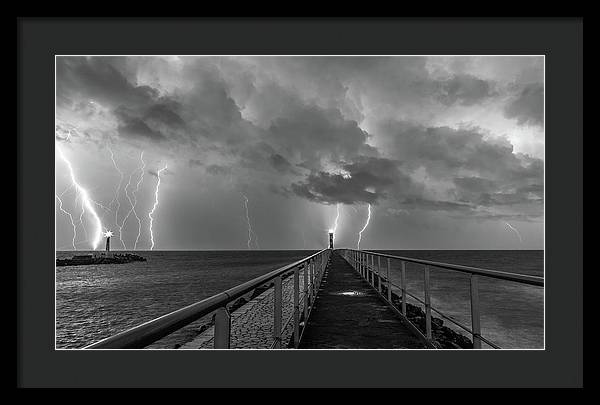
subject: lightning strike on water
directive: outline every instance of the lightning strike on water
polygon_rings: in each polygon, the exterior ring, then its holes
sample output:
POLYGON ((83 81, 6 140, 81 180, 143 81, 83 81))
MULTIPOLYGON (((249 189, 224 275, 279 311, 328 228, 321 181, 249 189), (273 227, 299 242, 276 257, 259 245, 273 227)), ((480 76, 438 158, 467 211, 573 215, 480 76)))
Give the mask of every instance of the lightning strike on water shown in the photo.
POLYGON ((137 204, 137 194, 139 190, 140 185, 143 180, 145 169, 145 163, 143 159, 143 150, 140 157, 142 164, 136 171, 140 170, 140 176, 136 184, 135 190, 131 192, 131 196, 128 190, 131 185, 132 176, 134 175, 135 171, 130 174, 128 182, 125 188, 125 193, 128 200, 130 204, 130 209, 124 219, 120 227, 120 231, 124 227, 127 220, 132 213, 133 213, 138 223, 138 233, 134 247, 134 251, 138 243, 141 231, 141 220, 137 213, 135 208, 137 204))
POLYGON ((127 220, 133 210, 133 203, 130 196, 129 197, 128 189, 131 183, 132 175, 133 177, 133 172, 132 172, 129 177, 127 185, 125 187, 125 193, 126 197, 130 204, 130 209, 127 213, 122 222, 121 225, 117 225, 119 229, 119 238, 125 249, 126 249, 126 247, 123 240, 122 239, 122 228, 124 227, 127 220))
POLYGON ((243 193, 244 203, 246 215, 248 230, 248 237, 247 244, 249 250, 251 247, 252 234, 252 230, 249 217, 248 206, 248 199, 243 193))
POLYGON ((112 201, 110 202, 109 207, 112 207, 115 202, 117 207, 115 211, 115 225, 119 230, 119 239, 125 250, 125 245, 121 237, 121 227, 119 227, 118 214, 120 207, 119 195, 124 177, 123 172, 119 168, 116 163, 112 149, 109 146, 108 150, 109 150, 112 162, 120 177, 120 179, 112 201))
POLYGON ((73 217, 70 212, 66 211, 63 207, 63 203, 61 199, 58 195, 55 195, 56 199, 58 199, 59 203, 59 209, 70 218, 70 221, 73 228, 73 235, 72 242, 73 250, 76 250, 76 241, 75 243, 76 235, 76 226, 73 217))
POLYGON ((81 203, 81 212, 79 217, 79 221, 82 228, 86 237, 86 239, 89 239, 89 234, 88 236, 87 230, 83 221, 83 216, 85 213, 85 207, 83 201, 81 203))
POLYGON ((156 185, 155 194, 155 201, 153 206, 151 210, 148 214, 149 219, 150 221, 149 226, 151 245, 150 250, 153 250, 154 245, 153 224, 153 218, 152 216, 156 209, 159 203, 158 196, 159 188, 161 180, 160 181, 160 176, 161 172, 167 169, 167 165, 165 163, 165 166, 161 169, 157 171, 157 176, 158 180, 156 185))
MULTIPOLYGON (((136 190, 135 188, 134 195, 135 202, 137 205, 137 195, 140 186, 143 181, 145 170, 146 165, 143 159, 144 152, 142 150, 140 157, 140 159, 142 163, 142 165, 140 169, 141 171, 141 175, 139 180, 136 185, 136 190)), ((137 249, 137 245, 141 234, 141 220, 136 213, 136 217, 138 221, 138 233, 134 246, 134 250, 137 249)))
POLYGON ((362 236, 362 232, 365 231, 365 230, 369 224, 371 216, 371 206, 372 205, 368 204, 368 215, 367 220, 364 226, 359 233, 358 241, 357 246, 357 250, 360 250, 360 244, 362 236))
POLYGON ((520 243, 523 243, 523 240, 519 231, 510 224, 508 222, 504 223, 513 231, 515 232, 518 237, 520 241, 520 243))
POLYGON ((66 165, 69 171, 71 182, 75 187, 79 196, 81 197, 82 203, 86 210, 92 216, 95 228, 92 240, 92 246, 94 250, 96 249, 101 240, 102 230, 102 223, 94 207, 94 204, 89 196, 88 191, 78 183, 72 166, 70 162, 63 153, 59 145, 56 143, 56 150, 58 151, 59 155, 66 165))
POLYGON ((242 194, 242 195, 244 199, 244 203, 246 216, 248 229, 248 238, 247 243, 248 249, 252 249, 251 248, 252 237, 254 236, 254 241, 257 248, 260 249, 260 247, 258 243, 258 239, 256 235, 252 229, 250 220, 249 215, 248 203, 249 201, 246 195, 242 194))
POLYGON ((340 215, 340 206, 339 202, 336 206, 336 215, 333 228, 332 227, 331 232, 333 232, 335 235, 338 226, 338 222, 340 215))

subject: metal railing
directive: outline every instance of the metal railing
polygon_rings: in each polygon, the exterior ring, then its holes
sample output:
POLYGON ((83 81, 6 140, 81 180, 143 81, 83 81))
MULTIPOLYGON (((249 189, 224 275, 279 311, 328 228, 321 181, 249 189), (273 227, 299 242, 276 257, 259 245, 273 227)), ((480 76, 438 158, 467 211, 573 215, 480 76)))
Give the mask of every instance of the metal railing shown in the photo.
POLYGON ((392 291, 394 287, 401 291, 401 314, 407 318, 407 297, 409 296, 425 306, 425 338, 432 342, 432 326, 431 311, 435 312, 445 319, 472 335, 474 349, 481 349, 483 342, 495 349, 500 349, 498 345, 481 335, 479 295, 478 281, 480 276, 514 282, 527 285, 543 287, 545 280, 541 277, 451 264, 385 254, 368 251, 362 251, 351 249, 335 249, 341 252, 343 256, 353 268, 375 288, 382 296, 382 279, 386 286, 387 294, 384 298, 392 305, 392 291), (443 313, 431 305, 430 268, 438 268, 470 274, 470 290, 471 324, 470 328, 457 320, 443 313), (408 291, 406 280, 406 263, 415 263, 423 266, 424 301, 408 291), (400 261, 401 266, 399 286, 391 281, 391 260, 400 261), (386 275, 382 276, 381 259, 387 259, 386 275), (377 256, 377 266, 374 265, 377 256), (377 284, 374 280, 377 275, 377 284))
POLYGON ((312 255, 288 265, 282 267, 218 294, 127 330, 85 347, 83 349, 134 349, 143 348, 197 320, 214 313, 214 349, 229 349, 231 342, 231 316, 228 305, 250 292, 269 283, 273 282, 274 295, 273 300, 273 342, 270 348, 282 348, 282 333, 292 320, 294 325, 293 338, 294 349, 298 347, 317 293, 320 282, 330 257, 331 249, 324 249, 312 255), (282 280, 293 275, 293 299, 294 309, 291 317, 282 326, 282 313, 283 295, 282 280), (303 293, 300 292, 300 273, 303 273, 303 293), (304 326, 300 331, 301 317, 303 318, 304 326), (304 306, 300 308, 301 296, 304 306))

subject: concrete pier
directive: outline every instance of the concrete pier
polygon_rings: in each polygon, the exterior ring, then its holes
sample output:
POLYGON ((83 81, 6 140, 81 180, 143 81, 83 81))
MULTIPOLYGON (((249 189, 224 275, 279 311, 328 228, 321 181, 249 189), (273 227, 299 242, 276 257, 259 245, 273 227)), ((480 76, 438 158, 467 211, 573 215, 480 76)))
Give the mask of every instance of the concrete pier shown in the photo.
POLYGON ((316 300, 301 341, 300 348, 311 349, 373 349, 426 348, 423 342, 403 323, 399 317, 378 295, 374 288, 369 285, 338 253, 334 251, 323 278, 316 300))

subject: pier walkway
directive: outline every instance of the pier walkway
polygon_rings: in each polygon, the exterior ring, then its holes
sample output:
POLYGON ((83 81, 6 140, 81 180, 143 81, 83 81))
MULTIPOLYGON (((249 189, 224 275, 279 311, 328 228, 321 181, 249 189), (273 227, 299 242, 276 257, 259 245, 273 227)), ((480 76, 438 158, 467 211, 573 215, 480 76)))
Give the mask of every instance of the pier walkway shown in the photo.
POLYGON ((356 272, 335 250, 331 256, 331 260, 324 274, 315 302, 313 309, 300 343, 300 348, 311 349, 369 349, 384 348, 388 349, 409 348, 426 348, 422 341, 401 321, 399 317, 378 295, 375 289, 356 272))

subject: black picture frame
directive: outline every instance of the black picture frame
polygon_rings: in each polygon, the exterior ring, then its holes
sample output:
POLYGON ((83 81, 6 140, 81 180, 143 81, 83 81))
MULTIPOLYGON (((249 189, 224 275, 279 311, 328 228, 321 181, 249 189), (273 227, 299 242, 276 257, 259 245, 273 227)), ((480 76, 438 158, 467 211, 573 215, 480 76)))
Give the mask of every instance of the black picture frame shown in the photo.
POLYGON ((582 230, 583 52, 583 19, 563 19, 435 18, 346 18, 249 18, 106 19, 94 18, 21 18, 17 20, 17 113, 18 123, 17 154, 18 265, 17 270, 17 387, 34 387, 580 387, 583 383, 583 234, 582 230), (252 351, 54 351, 54 141, 54 54, 473 54, 542 54, 546 56, 546 103, 545 238, 546 298, 545 351, 293 351, 278 352, 252 351))

